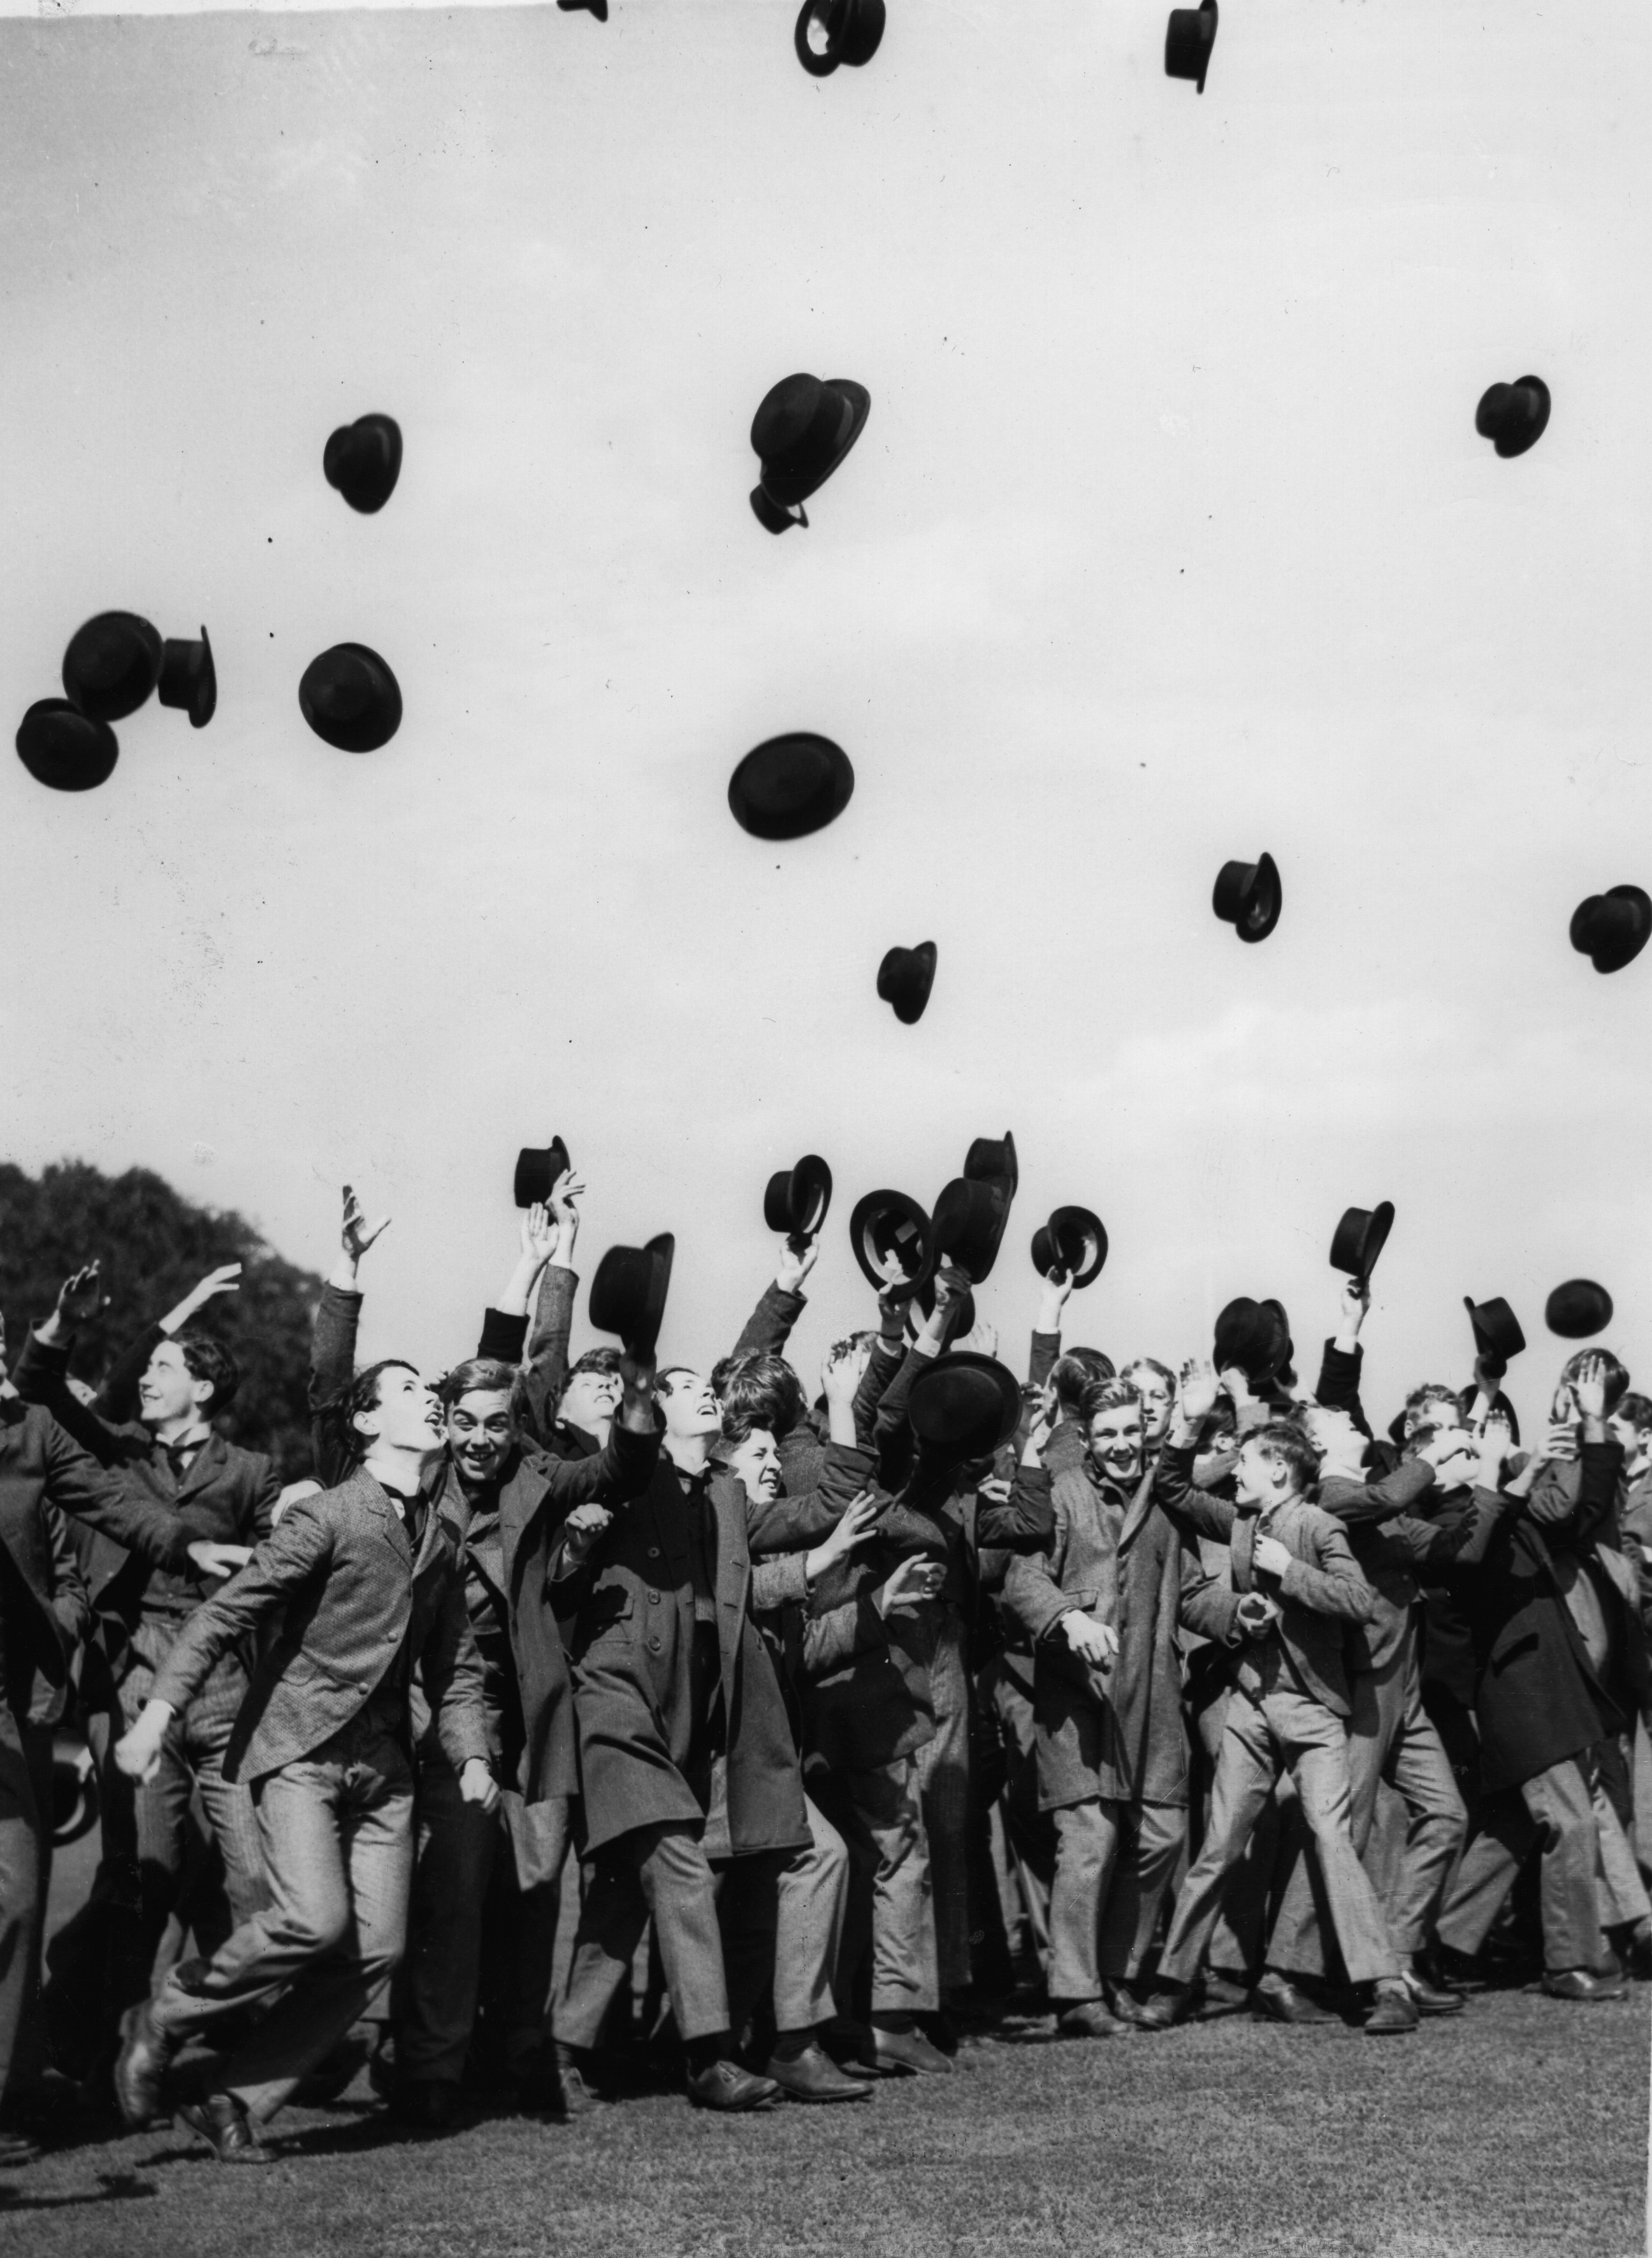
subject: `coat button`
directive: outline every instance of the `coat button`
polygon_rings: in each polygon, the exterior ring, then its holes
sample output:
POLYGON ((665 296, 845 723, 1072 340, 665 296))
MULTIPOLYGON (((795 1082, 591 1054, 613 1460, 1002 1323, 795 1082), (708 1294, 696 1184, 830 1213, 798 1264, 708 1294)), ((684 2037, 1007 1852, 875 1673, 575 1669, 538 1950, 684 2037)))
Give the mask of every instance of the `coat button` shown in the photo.
POLYGON ((660 1548, 656 1545, 652 1545, 648 1548, 647 1557, 653 1559, 660 1558, 660 1548))
POLYGON ((647 1645, 649 1651, 656 1654, 661 1651, 662 1643, 658 1637, 651 1636, 647 1641, 647 1645))
POLYGON ((656 1590, 651 1589, 647 1592, 648 1601, 651 1604, 658 1604, 660 1600, 660 1593, 656 1590))

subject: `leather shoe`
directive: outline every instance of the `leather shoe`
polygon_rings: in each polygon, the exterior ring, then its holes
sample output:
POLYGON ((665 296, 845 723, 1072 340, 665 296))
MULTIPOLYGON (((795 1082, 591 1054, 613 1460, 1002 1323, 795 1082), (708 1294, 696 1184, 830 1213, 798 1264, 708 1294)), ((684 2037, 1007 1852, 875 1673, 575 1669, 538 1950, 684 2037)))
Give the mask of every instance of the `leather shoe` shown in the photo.
POLYGON ((847 2076, 833 2063, 818 2043, 811 2043, 801 2054, 784 2059, 776 2056, 767 2065, 767 2075, 791 2100, 823 2103, 854 2101, 870 2098, 873 2089, 871 2083, 847 2076))
POLYGON ((13 2130, 0 2130, 0 2169, 20 2168, 37 2160, 40 2152, 35 2142, 25 2134, 13 2130))
POLYGON ((571 2118, 589 2113, 599 2105, 599 2098, 587 2084, 574 2049, 563 2042, 553 2042, 552 2064, 560 2091, 560 2103, 563 2112, 571 2118))
POLYGON ((1396 2034, 1416 2030, 1419 2021, 1418 2006, 1407 1988, 1378 1988, 1374 2005, 1364 2025, 1365 2035, 1396 2034))
POLYGON ((126 2011, 120 2019, 121 2047, 113 2074, 116 2094, 123 2119, 132 2129, 144 2130, 164 2112, 163 2086, 173 2049, 153 2022, 150 2001, 143 2000, 126 2011))
POLYGON ((1463 1993, 1433 1985, 1414 1968, 1405 1975, 1407 1989, 1422 2016, 1438 2016, 1462 2012, 1467 2002, 1463 1993))
POLYGON ((820 2027, 819 2039, 824 2051, 843 2074, 855 2079, 876 2081, 883 2073, 876 2064, 872 2034, 870 2028, 836 2020, 820 2027))
POLYGON ((449 2081, 422 2081, 398 2086, 390 2103, 391 2112, 399 2121, 414 2130, 439 2134, 451 2128, 457 2112, 460 2096, 457 2084, 449 2081))
POLYGON ((1137 2020, 1138 2029, 1152 2032, 1168 2029, 1188 2020, 1193 2006, 1193 1994, 1190 1987, 1184 1986, 1173 1990, 1159 1992, 1143 2004, 1137 2020))
POLYGON ((1200 1987, 1195 2014, 1198 2020, 1211 2020, 1247 2010, 1251 2002, 1251 1987, 1221 1976, 1208 1973, 1200 1987))
POLYGON ((1102 2001, 1088 2001, 1068 2007, 1057 2016, 1056 2028, 1062 2037, 1079 2039, 1105 2039, 1130 2035, 1133 2025, 1117 2018, 1102 2001))
POLYGON ((1265 1974, 1251 1995, 1251 2006, 1258 2014, 1291 2026, 1323 2026, 1340 2022, 1340 2018, 1290 1982, 1284 1975, 1271 1971, 1265 1974))
POLYGON ((1124 1982, 1103 1978, 1103 1993, 1105 2003, 1111 2014, 1122 2022, 1133 2025, 1140 2019, 1141 2005, 1124 1982))
POLYGON ((874 2027, 873 2038, 876 2064, 881 2072, 953 2074, 953 2062, 917 2029, 902 2032, 889 2031, 874 2027))
POLYGON ((221 2163, 240 2165, 266 2165, 273 2160, 260 2143, 249 2121, 229 2093, 209 2095, 201 2101, 180 2105, 175 2116, 207 2142, 221 2163))
POLYGON ((1541 1981, 1541 1991, 1545 1995, 1557 1999, 1583 2003, 1595 2003, 1622 1999, 1625 1995, 1621 1978, 1595 1976, 1585 1970, 1575 1969, 1559 1972, 1546 1971, 1541 1981))
POLYGON ((686 2089, 689 2100, 695 2105, 726 2112, 742 2112, 762 2108, 778 2098, 779 2089, 772 2079, 750 2073, 731 2061, 718 2059, 702 2070, 687 2074, 686 2089))

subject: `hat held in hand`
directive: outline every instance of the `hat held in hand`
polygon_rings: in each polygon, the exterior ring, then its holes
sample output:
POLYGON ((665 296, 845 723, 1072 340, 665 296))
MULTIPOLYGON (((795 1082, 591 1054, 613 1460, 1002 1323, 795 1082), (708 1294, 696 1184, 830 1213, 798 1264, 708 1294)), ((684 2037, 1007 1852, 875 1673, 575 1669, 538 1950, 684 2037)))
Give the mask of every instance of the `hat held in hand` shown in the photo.
POLYGON ((854 770, 841 749, 824 736, 800 731, 765 741, 743 757, 730 778, 727 803, 737 822, 752 835, 771 841, 789 841, 811 834, 833 822, 846 809, 854 790, 854 770))
POLYGON ((644 1247, 614 1246, 605 1252, 593 1277, 589 1296, 589 1317, 593 1328, 619 1335, 628 1352, 651 1357, 664 1313, 674 1254, 674 1234, 663 1233, 649 1241, 644 1247))
POLYGON ((330 433, 323 451, 323 476, 355 511, 372 515, 383 508, 395 488, 401 465, 403 444, 399 424, 387 415, 372 412, 330 433))
POLYGON ((932 1222, 934 1250, 966 1274, 972 1283, 982 1283, 991 1272, 1008 1220, 1013 1189, 1005 1178, 975 1182, 961 1177, 949 1182, 936 1202, 932 1222))
POLYGON ((106 782, 118 760, 118 742, 107 724, 90 719, 67 698, 39 700, 28 707, 16 735, 16 749, 25 766, 37 781, 58 792, 79 792, 92 789, 106 782))
POLYGON ((1279 872, 1271 855, 1264 852, 1254 865, 1236 860, 1226 863, 1218 876, 1213 892, 1213 908, 1217 918, 1234 925, 1240 940, 1252 944, 1266 939, 1277 927, 1282 905, 1282 890, 1279 872))
POLYGON ((1541 438, 1549 417, 1551 402, 1548 385, 1540 378, 1529 374, 1518 378, 1513 384, 1499 382, 1490 387, 1480 399, 1476 410, 1476 430, 1481 437, 1493 440, 1498 457, 1507 458, 1523 454, 1541 438))
POLYGON ((932 1225, 928 1213, 911 1196, 892 1189, 878 1189, 863 1196, 852 1212, 849 1228, 853 1251, 864 1276, 875 1288, 883 1289, 887 1282, 883 1266, 892 1255, 907 1280, 907 1292, 915 1292, 930 1275, 933 1265, 932 1225))
POLYGON ((1613 1305, 1610 1294, 1596 1282, 1577 1278, 1555 1288, 1545 1305, 1545 1323, 1551 1331, 1563 1338, 1578 1339, 1599 1333, 1613 1323, 1613 1305))
POLYGON ((1287 1362, 1291 1347, 1287 1327, 1279 1305, 1241 1296, 1230 1302, 1218 1315, 1214 1330, 1212 1361, 1219 1373, 1237 1365, 1253 1385, 1272 1380, 1287 1362))
POLYGON ((1218 11, 1217 0, 1206 0, 1198 7, 1172 9, 1167 20, 1165 54, 1165 71, 1167 77, 1194 82, 1199 93, 1202 94, 1217 27, 1218 11))
POLYGON ((805 0, 795 25, 794 43, 798 60, 811 75, 825 78, 842 65, 862 67, 876 53, 883 35, 886 19, 885 0, 805 0), (818 25, 824 35, 824 45, 817 49, 808 37, 813 25, 818 25))
POLYGON ((930 998, 938 958, 936 944, 927 941, 912 949, 898 945, 890 948, 882 960, 876 978, 876 992, 880 999, 889 1003, 899 1022, 911 1026, 920 1019, 930 998))
POLYGON ((1332 1269, 1362 1282, 1368 1281, 1390 1233, 1395 1216, 1393 1204, 1384 1201, 1371 1211, 1351 1206, 1342 1215, 1331 1241, 1329 1260, 1332 1269))
POLYGON ((1012 1373, 996 1360, 967 1350, 939 1356, 914 1380, 908 1402, 909 1421, 920 1439, 968 1458, 983 1456, 997 1450, 1016 1433, 1021 1417, 1021 1389, 1012 1373))
POLYGON ((564 1140, 555 1134, 545 1148, 520 1148, 514 1177, 514 1203, 519 1210, 548 1203, 556 1182, 572 1168, 571 1160, 564 1140))
POLYGON ((821 380, 809 373, 797 373, 774 385, 760 404, 751 428, 751 444, 761 464, 760 481, 749 497, 754 514, 773 535, 809 522, 801 504, 829 478, 857 441, 869 412, 869 393, 860 384, 843 377, 821 380))
POLYGON ((160 678, 163 656, 163 639, 149 621, 127 612, 109 612, 94 616, 75 631, 66 650, 61 669, 65 695, 90 721, 111 723, 135 713, 147 699, 160 678))
POLYGON ((341 750, 360 755, 380 748, 394 735, 403 717, 400 688, 387 664, 370 648, 351 643, 333 646, 313 660, 300 681, 299 701, 308 727, 326 742, 341 750))
POLYGON ((205 626, 201 627, 199 639, 171 638, 165 640, 156 692, 161 706, 187 711, 192 728, 205 728, 216 713, 216 685, 213 655, 205 626))
POLYGON ((1652 933, 1652 900, 1645 891, 1633 884, 1624 884, 1585 899, 1574 912, 1570 926, 1570 940, 1574 949, 1589 955, 1597 973, 1610 973, 1621 969, 1641 952, 1652 933))
POLYGON ((818 1155, 807 1154, 799 1159, 792 1169, 776 1172, 769 1179, 764 1196, 764 1218, 769 1230, 796 1239, 810 1239, 820 1231, 828 1211, 833 1189, 832 1172, 827 1163, 818 1155))
POLYGON ((1012 1196, 1018 1187, 1018 1162, 1012 1133, 1006 1132, 1002 1139, 978 1138, 973 1140, 967 1154, 962 1173, 966 1182, 1003 1181, 1012 1196))
POLYGON ((1463 1302, 1471 1319, 1478 1360, 1484 1360, 1490 1376, 1499 1379, 1506 1373, 1508 1360, 1524 1351, 1527 1344, 1520 1324, 1507 1302, 1500 1296, 1478 1304, 1466 1295, 1463 1302))
POLYGON ((1108 1235, 1099 1218, 1086 1208, 1068 1205, 1053 1211, 1046 1225, 1036 1231, 1032 1242, 1032 1260, 1036 1270, 1044 1277, 1057 1270, 1068 1274, 1074 1291, 1087 1287, 1099 1275, 1108 1257, 1108 1235))
POLYGON ((905 1331, 909 1345, 918 1336, 919 1317, 926 1320, 934 1313, 938 1281, 945 1275, 952 1296, 946 1332, 947 1342, 965 1338, 975 1330, 976 1315, 973 1295, 966 1282, 967 1273, 948 1262, 939 1265, 922 1280, 907 1316, 905 1331))

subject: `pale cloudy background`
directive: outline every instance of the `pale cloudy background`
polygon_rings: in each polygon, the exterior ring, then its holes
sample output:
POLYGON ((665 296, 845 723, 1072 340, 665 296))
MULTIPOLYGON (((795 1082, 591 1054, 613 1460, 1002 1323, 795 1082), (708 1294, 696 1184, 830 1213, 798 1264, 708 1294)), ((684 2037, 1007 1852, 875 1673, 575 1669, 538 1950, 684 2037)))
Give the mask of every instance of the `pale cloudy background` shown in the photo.
POLYGON ((886 1182, 932 1200, 975 1134, 1017 1132, 1024 1189, 985 1305, 1018 1363, 1035 1292, 1026 1240, 1054 1201, 1099 1207, 1114 1254, 1069 1329, 1114 1351, 1186 1352, 1234 1292, 1284 1297, 1309 1380, 1335 1288, 1324 1255, 1344 1204, 1398 1203, 1370 1333, 1375 1408, 1425 1374, 1467 1375, 1463 1291, 1510 1297, 1533 1339, 1514 1390, 1529 1417, 1557 1362, 1541 1304, 1561 1277, 1598 1275, 1620 1303, 1613 1339, 1651 1380, 1646 1045, 1652 957, 1604 980, 1566 942, 1581 896, 1651 872, 1648 637, 1647 11, 1428 0, 1231 0, 1203 99, 1163 77, 1159 0, 895 0, 876 61, 817 84, 791 57, 791 0, 615 0, 609 25, 548 8, 0 24, 0 373, 9 556, 0 695, 10 730, 85 615, 117 606, 215 639, 221 706, 204 734, 153 704, 124 725, 113 782, 71 799, 1 767, 6 1152, 155 1167, 195 1197, 245 1209, 288 1255, 325 1265, 343 1178, 397 1219, 372 1260, 366 1347, 452 1357, 511 1261, 514 1148, 560 1130, 591 1181, 581 1269, 612 1239, 677 1232, 670 1354, 717 1353, 766 1275, 759 1198, 769 1170, 818 1148, 839 1180, 800 1360, 867 1310, 844 1229, 855 1195, 886 1182), (868 385, 869 429, 798 535, 767 537, 748 512, 750 415, 769 384, 797 367, 868 385), (859 779, 847 815, 812 841, 766 849, 729 820, 726 777, 752 742, 789 727, 837 737, 859 779), (352 760, 308 735, 294 692, 307 660, 344 637, 381 648, 401 677, 408 719, 388 749, 352 760), (390 507, 358 518, 322 481, 327 431, 369 408, 401 419, 407 460, 390 507), (1534 453, 1504 464, 1472 430, 1481 389, 1534 368, 1553 387, 1554 420, 1534 453), (1217 866, 1270 848, 1284 871, 1284 921, 1248 949, 1209 910, 1217 866), (928 1016, 904 1030, 872 993, 883 949, 928 937, 941 955, 928 1016))

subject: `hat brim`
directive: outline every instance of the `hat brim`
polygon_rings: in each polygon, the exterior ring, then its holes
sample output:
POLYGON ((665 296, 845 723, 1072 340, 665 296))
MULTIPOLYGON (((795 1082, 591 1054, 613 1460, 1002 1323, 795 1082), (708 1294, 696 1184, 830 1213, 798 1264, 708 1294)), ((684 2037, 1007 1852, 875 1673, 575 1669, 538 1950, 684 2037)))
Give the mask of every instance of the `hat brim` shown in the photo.
POLYGON ((1513 389, 1534 394, 1537 403, 1535 417, 1526 431, 1513 439, 1500 437, 1494 443, 1495 452, 1501 459, 1515 458, 1531 449, 1543 435, 1549 422, 1552 403, 1549 386, 1540 378, 1528 373, 1515 380, 1513 389))
POLYGON ((764 1196, 764 1218, 769 1230, 800 1238, 813 1238, 822 1230, 830 1205, 833 1183, 830 1168, 819 1155, 804 1155, 791 1171, 776 1171, 770 1178, 764 1196))
POLYGON ((864 1196, 852 1211, 849 1227, 853 1252, 866 1280, 881 1291, 886 1283, 874 1262, 873 1226, 879 1218, 890 1215, 909 1224, 919 1245, 918 1266, 909 1273, 904 1298, 918 1294, 932 1274, 935 1261, 932 1221, 927 1212, 905 1194, 882 1189, 864 1196))
POLYGON ((789 477, 764 470, 760 481, 761 490, 779 509, 789 510, 800 505, 819 490, 833 473, 857 442, 869 413, 870 397, 866 388, 854 380, 842 378, 823 379, 826 387, 847 401, 852 411, 850 420, 822 468, 789 477))
POLYGON ((1382 1202, 1370 1211, 1351 1208, 1344 1211, 1334 1235, 1329 1255, 1330 1267, 1343 1275, 1368 1280, 1389 1238, 1395 1213, 1392 1202, 1382 1202))
POLYGON ((1053 1211, 1047 1224, 1035 1232, 1032 1244, 1032 1266, 1044 1276, 1056 1269, 1067 1270, 1063 1256, 1061 1239, 1070 1233, 1081 1235, 1085 1243, 1085 1255, 1071 1270, 1071 1290, 1081 1290, 1094 1282, 1106 1263, 1109 1248, 1106 1230, 1094 1212, 1079 1207, 1070 1206, 1053 1211))
POLYGON ((996 1360, 973 1351, 952 1352, 936 1359, 915 1381, 908 1402, 908 1420, 921 1440, 965 1458, 994 1452, 1017 1432, 1022 1411, 1021 1388, 1011 1372, 996 1360), (946 1414, 947 1399, 954 1393, 960 1374, 977 1374, 990 1380, 996 1392, 996 1408, 965 1429, 946 1414))

